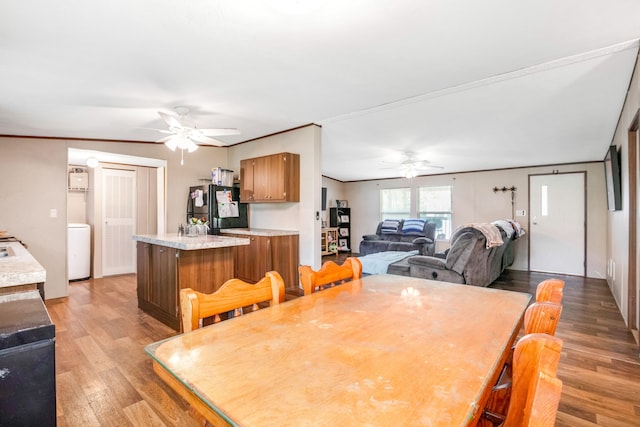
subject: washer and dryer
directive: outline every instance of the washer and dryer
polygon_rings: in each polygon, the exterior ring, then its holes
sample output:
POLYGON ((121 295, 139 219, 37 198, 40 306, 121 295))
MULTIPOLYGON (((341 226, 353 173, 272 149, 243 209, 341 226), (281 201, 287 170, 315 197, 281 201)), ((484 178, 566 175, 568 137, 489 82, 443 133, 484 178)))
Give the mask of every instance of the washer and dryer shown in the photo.
POLYGON ((72 223, 68 223, 68 254, 67 259, 69 280, 79 280, 88 279, 90 275, 91 232, 89 224, 72 223))

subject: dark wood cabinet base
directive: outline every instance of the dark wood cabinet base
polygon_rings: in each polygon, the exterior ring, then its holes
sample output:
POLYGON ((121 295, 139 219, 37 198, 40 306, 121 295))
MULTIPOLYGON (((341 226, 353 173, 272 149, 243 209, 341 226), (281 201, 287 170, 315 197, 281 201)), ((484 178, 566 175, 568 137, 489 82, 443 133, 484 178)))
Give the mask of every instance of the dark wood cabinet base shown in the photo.
POLYGON ((269 271, 277 271, 283 278, 286 289, 299 289, 298 273, 299 257, 299 235, 266 236, 256 235, 226 234, 237 237, 247 237, 251 240, 249 245, 236 247, 235 272, 237 278, 253 283, 257 282, 269 271))
POLYGON ((179 319, 175 316, 166 312, 166 311, 161 309, 156 305, 144 300, 138 299, 138 307, 143 311, 148 314, 155 319, 177 331, 181 331, 181 323, 179 319))
POLYGON ((137 243, 137 281, 138 307, 156 319, 177 331, 181 330, 179 299, 179 290, 185 288, 191 288, 202 293, 211 293, 218 289, 225 281, 234 277, 234 270, 235 247, 226 247, 192 250, 180 250, 168 247, 142 242, 137 243))

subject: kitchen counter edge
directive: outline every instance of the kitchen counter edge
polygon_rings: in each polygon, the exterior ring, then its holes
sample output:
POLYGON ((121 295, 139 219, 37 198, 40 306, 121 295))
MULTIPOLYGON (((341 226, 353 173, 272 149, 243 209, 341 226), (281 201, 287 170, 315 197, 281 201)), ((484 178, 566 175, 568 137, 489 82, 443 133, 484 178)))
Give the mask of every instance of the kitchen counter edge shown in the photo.
POLYGON ((253 236, 262 236, 271 237, 278 236, 299 235, 299 232, 295 230, 281 230, 271 229, 249 228, 248 229, 242 228, 231 228, 229 229, 222 229, 219 231, 223 234, 231 234, 253 236))
POLYGON ((249 239, 233 237, 212 235, 192 237, 189 237, 175 233, 168 234, 146 235, 132 235, 133 240, 151 244, 183 250, 191 250, 212 249, 225 247, 247 245, 251 243, 249 239))
POLYGON ((39 283, 45 282, 46 278, 46 271, 23 245, 17 242, 1 242, 0 246, 6 246, 11 247, 12 255, 4 258, 0 258, 0 287, 18 286, 26 284, 39 283))

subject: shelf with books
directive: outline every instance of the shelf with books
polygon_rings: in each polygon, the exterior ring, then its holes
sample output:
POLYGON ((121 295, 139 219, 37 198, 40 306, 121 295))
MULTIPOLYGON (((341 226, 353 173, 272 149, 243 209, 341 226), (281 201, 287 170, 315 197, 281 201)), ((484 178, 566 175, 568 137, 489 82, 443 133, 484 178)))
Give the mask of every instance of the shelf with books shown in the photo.
POLYGON ((350 208, 344 207, 339 207, 337 208, 330 208, 330 226, 338 228, 338 245, 337 247, 339 252, 351 252, 351 235, 350 208))

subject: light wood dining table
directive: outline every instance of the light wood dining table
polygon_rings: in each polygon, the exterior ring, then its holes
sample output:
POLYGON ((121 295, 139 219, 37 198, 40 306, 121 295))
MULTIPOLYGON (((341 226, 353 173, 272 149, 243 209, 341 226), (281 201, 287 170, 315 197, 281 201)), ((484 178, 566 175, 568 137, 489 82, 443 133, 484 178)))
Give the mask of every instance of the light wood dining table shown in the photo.
POLYGON ((392 275, 373 275, 151 344, 145 349, 152 358, 155 372, 213 425, 268 426, 452 426, 473 425, 478 421, 485 403, 521 327, 524 312, 531 298, 528 294, 392 275))

